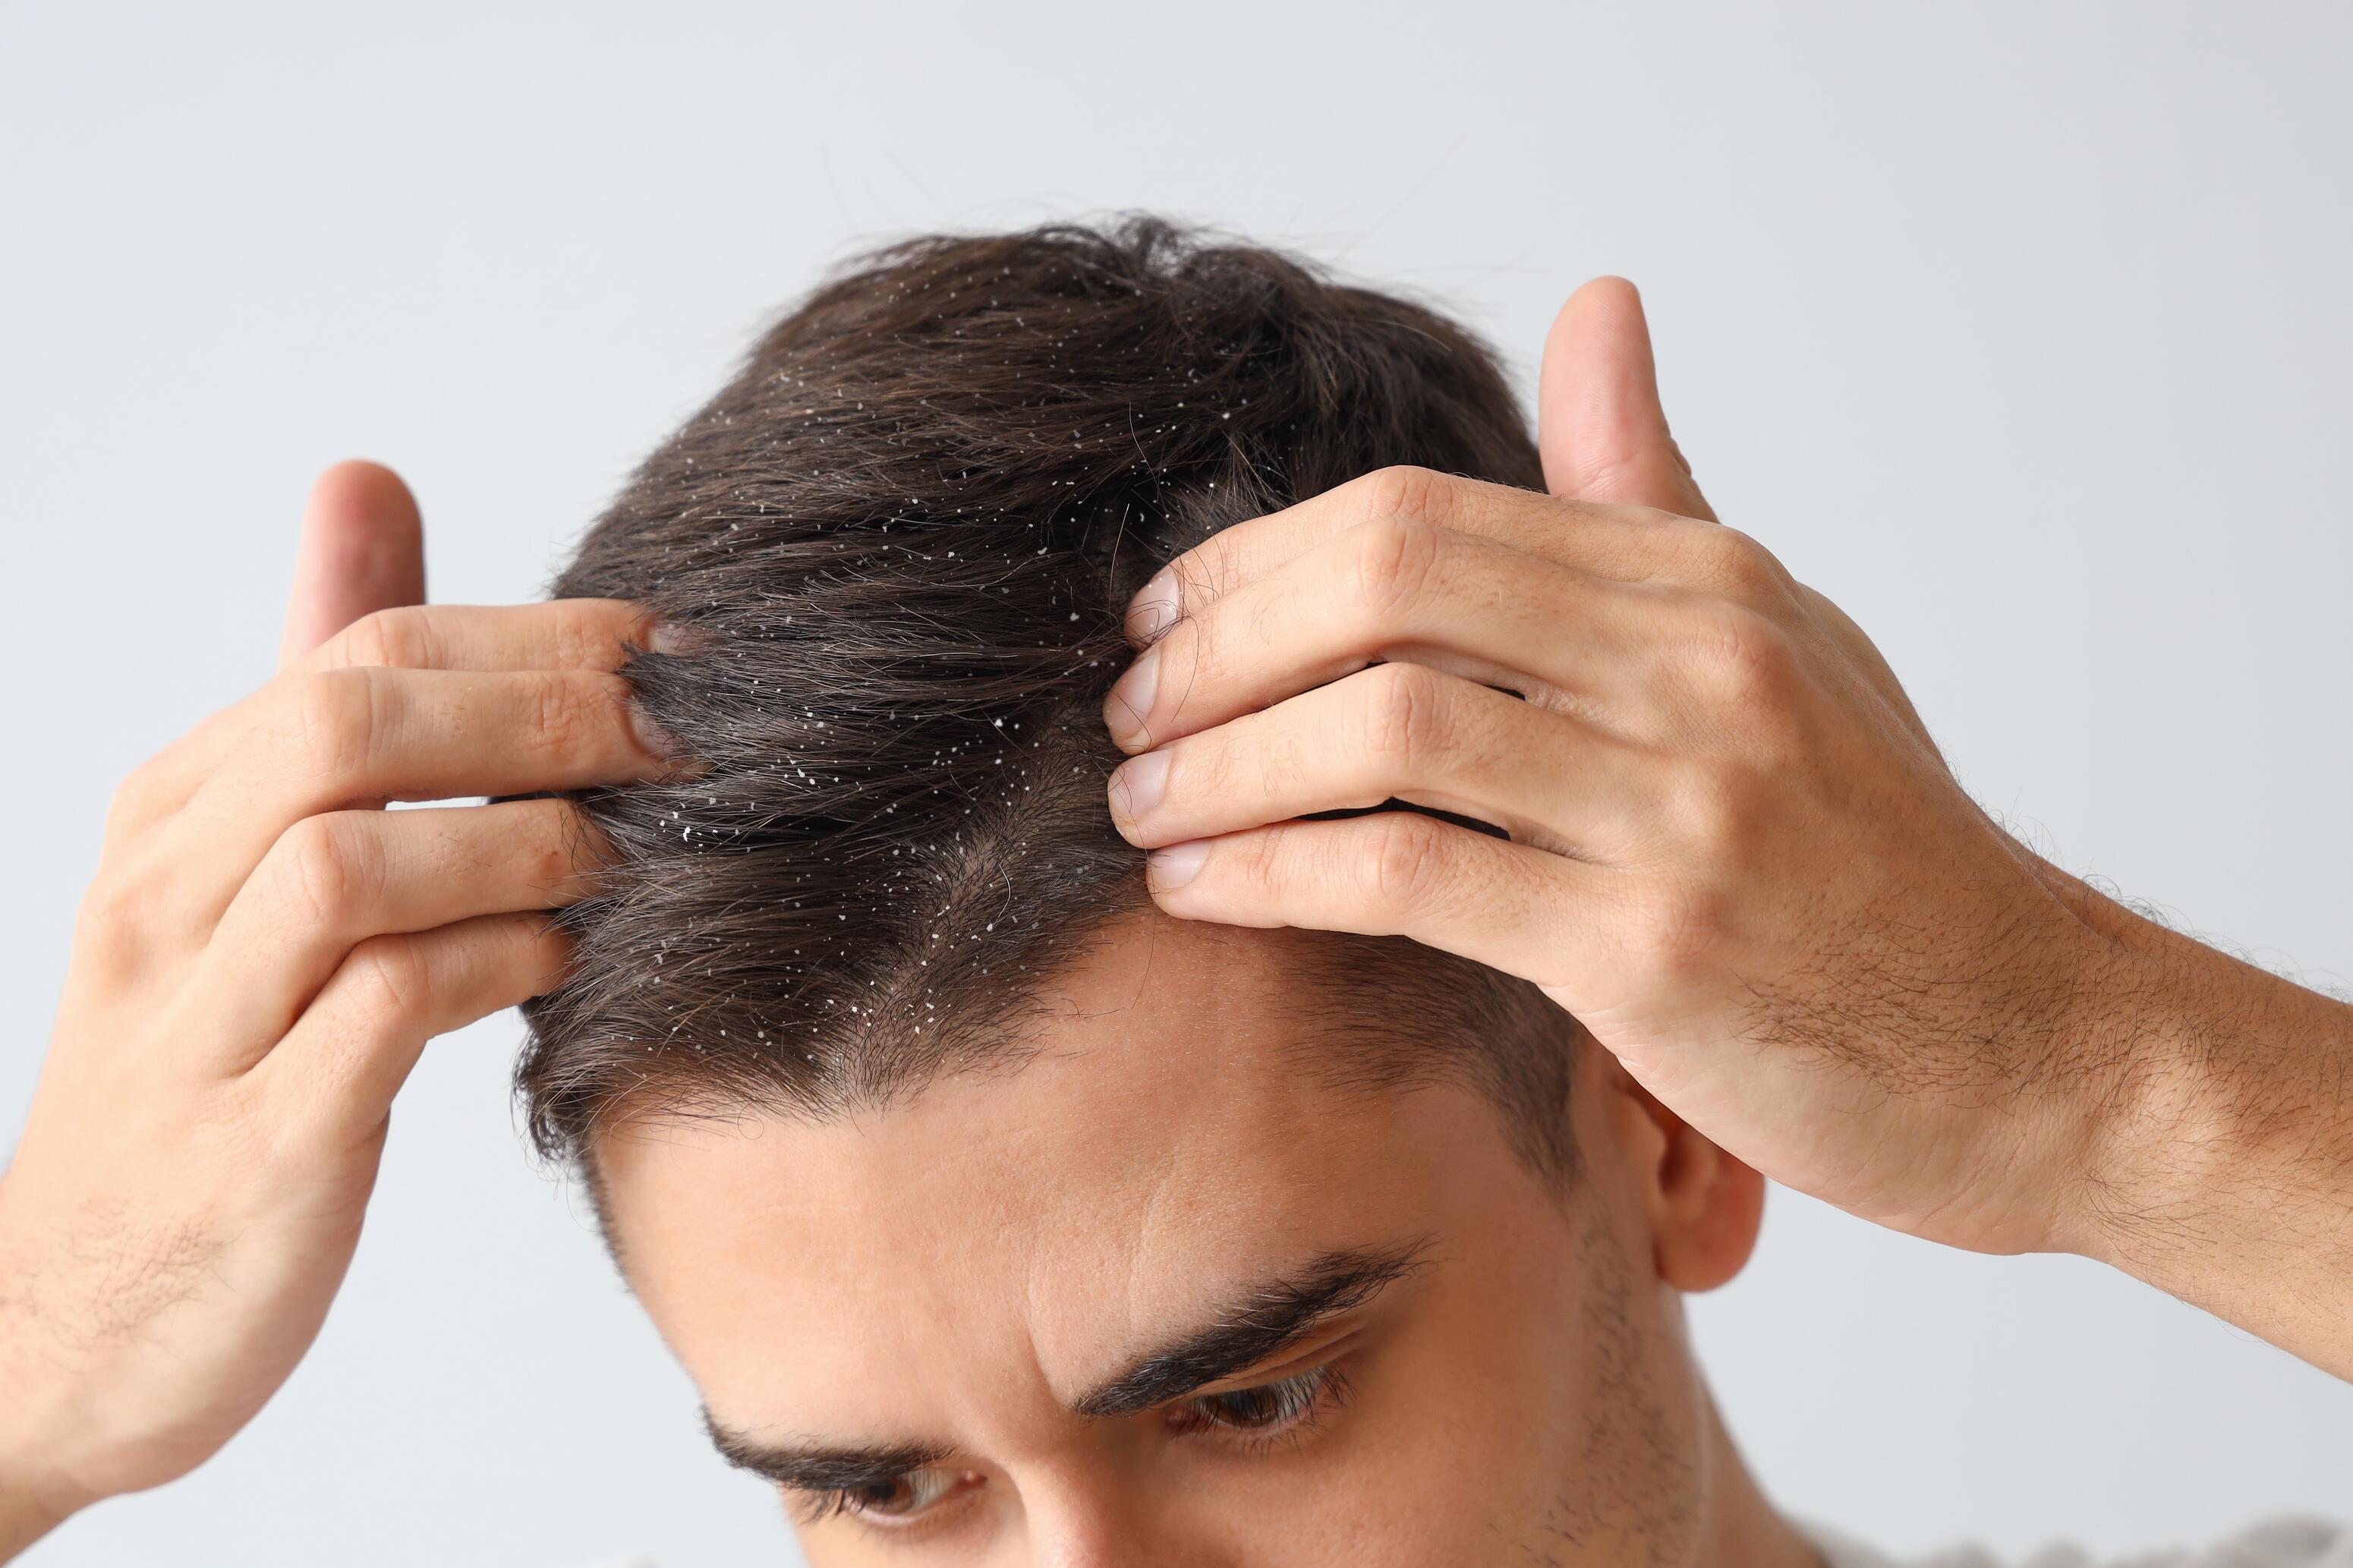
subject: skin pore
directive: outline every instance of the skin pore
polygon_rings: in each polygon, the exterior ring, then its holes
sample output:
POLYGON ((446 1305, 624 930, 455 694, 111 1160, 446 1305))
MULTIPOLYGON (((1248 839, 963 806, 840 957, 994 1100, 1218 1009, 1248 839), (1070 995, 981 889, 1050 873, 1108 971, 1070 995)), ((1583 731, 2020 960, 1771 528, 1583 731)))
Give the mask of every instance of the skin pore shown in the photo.
POLYGON ((1289 1043, 1282 999, 1313 933, 1220 928, 1145 912, 1125 919, 1046 988, 1033 1056, 1018 1068, 944 1078, 890 1110, 822 1126, 770 1119, 643 1121, 610 1134, 596 1151, 607 1217, 628 1279, 701 1390, 723 1451, 784 1487, 813 1564, 919 1561, 1070 1564, 1810 1563, 1814 1556, 1756 1491, 1717 1421, 1686 1344, 1679 1296, 1736 1273, 1756 1237, 1762 1182, 1659 1108, 1600 1052, 1585 1052, 1572 1110, 1584 1167, 1564 1183, 1515 1156, 1491 1102, 1451 1084, 1366 1095, 1330 1089, 1289 1043))

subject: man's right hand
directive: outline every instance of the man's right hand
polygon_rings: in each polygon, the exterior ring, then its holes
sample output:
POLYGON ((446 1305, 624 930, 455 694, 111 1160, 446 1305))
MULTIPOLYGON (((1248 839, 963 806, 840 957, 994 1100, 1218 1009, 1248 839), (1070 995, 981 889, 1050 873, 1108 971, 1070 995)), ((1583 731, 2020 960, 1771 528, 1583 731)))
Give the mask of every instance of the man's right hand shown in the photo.
POLYGON ((0 1193, 0 1559, 92 1500, 170 1481, 208 1458, 263 1405, 311 1345, 350 1262, 378 1165, 392 1100, 428 1039, 549 989, 565 956, 543 913, 583 896, 599 861, 598 842, 569 803, 553 798, 393 813, 384 804, 578 789, 658 775, 671 765, 636 720, 618 668, 653 630, 634 605, 582 600, 509 608, 423 607, 417 528, 405 489, 383 469, 346 464, 322 479, 307 527, 280 673, 140 768, 115 795, 97 875, 80 910, 58 1022, 22 1137, 0 1193))

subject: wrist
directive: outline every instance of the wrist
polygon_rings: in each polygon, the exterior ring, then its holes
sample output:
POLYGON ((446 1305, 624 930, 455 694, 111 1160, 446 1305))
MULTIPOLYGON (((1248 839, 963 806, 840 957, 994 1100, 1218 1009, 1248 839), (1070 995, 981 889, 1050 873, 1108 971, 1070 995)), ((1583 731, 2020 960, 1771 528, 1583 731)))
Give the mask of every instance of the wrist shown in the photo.
POLYGON ((10 1396, 0 1406, 0 1563, 12 1558, 98 1498, 71 1484, 56 1468, 56 1436, 50 1418, 63 1404, 48 1391, 47 1358, 39 1348, 38 1316, 26 1283, 31 1272, 13 1252, 5 1230, 7 1177, 0 1173, 0 1385, 10 1396))
POLYGON ((2020 845, 2031 872, 2074 919, 2081 940, 2049 1019, 2046 1045, 2052 1077, 2063 1087, 2063 1179, 2049 1207, 2046 1249, 2085 1256, 2116 1266, 2133 1226, 2173 1209, 2199 1188, 2200 1173, 2191 1168, 2215 1150, 2214 1129, 2199 1127, 2213 1116, 2218 1089, 2210 1080, 2213 1063, 2194 1047, 2197 1034, 2169 947, 2179 937, 2020 845))
POLYGON ((2097 983, 2080 987, 2084 1007, 2069 1029, 2108 1069, 2088 1076, 2076 1179, 2053 1241, 2221 1315, 2340 1375, 2353 1376, 2353 1009, 2150 921, 2075 883, 2102 907, 2081 911, 2116 952, 2097 983))
POLYGON ((2074 1177, 2053 1237, 2059 1249, 2137 1272, 2131 1261, 2160 1244, 2164 1234, 2195 1223, 2195 1214, 2232 1163, 2229 1099, 2219 1060, 2201 1047, 2197 1016, 2166 955, 2152 945, 2123 942, 2095 984, 2086 985, 2066 1031, 2079 1058, 2097 1068, 2083 1074, 2074 1177))
POLYGON ((59 1489, 42 1485, 33 1475, 0 1469, 0 1562, 8 1561, 58 1527, 84 1505, 65 1496, 59 1489))

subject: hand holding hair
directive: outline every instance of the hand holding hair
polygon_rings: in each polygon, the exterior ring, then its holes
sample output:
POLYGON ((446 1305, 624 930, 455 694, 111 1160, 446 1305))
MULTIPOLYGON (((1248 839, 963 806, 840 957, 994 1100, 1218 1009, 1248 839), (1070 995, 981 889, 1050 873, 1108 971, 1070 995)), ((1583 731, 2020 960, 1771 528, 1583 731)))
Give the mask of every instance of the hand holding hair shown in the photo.
POLYGON ((428 1039, 548 988, 565 955, 538 912, 579 897, 598 855, 570 805, 554 799, 391 813, 385 802, 519 794, 653 775, 668 765, 637 731, 617 667, 649 630, 634 606, 592 600, 507 609, 425 608, 420 525, 406 488, 387 469, 346 463, 319 480, 305 525, 280 675, 141 767, 114 797, 98 875, 81 906, 59 1020, 25 1131, 0 1189, 0 1557, 7 1557, 90 1501, 174 1479, 212 1454, 263 1405, 311 1345, 353 1256, 396 1095, 428 1039))
POLYGON ((1171 915, 1409 937, 1536 982, 1685 1121, 1769 1175, 1883 1225, 1978 1251, 2066 1250, 2105 1259, 2345 1377, 2353 1366, 2353 1010, 2163 930, 2042 861, 2002 831, 1960 788, 1885 662, 1852 622, 1748 537, 1715 523, 1666 433, 1640 305, 1629 285, 1605 279, 1571 300, 1547 349, 1542 416, 1548 496, 1414 469, 1387 469, 1210 537, 1137 594, 1129 627, 1142 652, 1103 705, 1113 737, 1132 754, 1109 786, 1113 817, 1131 842, 1151 848, 1154 898, 1171 915), (1506 838, 1416 812, 1307 819, 1397 799, 1494 826, 1506 838))

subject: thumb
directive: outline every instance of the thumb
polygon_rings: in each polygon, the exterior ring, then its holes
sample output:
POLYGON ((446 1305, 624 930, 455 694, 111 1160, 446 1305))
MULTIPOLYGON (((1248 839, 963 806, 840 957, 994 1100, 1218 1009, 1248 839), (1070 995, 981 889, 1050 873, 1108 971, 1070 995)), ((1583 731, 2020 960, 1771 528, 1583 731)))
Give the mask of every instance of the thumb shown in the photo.
POLYGON ((304 514, 280 657, 280 669, 299 660, 350 624, 376 610, 424 603, 425 594, 422 525, 418 509, 407 487, 391 469, 368 461, 353 460, 332 465, 314 482, 304 514))
POLYGON ((1605 276, 1577 289, 1554 321, 1544 353, 1539 396, 1540 447, 1548 489, 1556 496, 1600 502, 1654 507, 1689 516, 1716 521, 1671 435, 1659 396, 1650 336, 1640 296, 1632 282, 1605 276))

